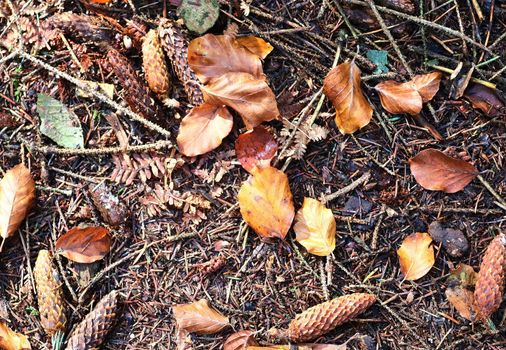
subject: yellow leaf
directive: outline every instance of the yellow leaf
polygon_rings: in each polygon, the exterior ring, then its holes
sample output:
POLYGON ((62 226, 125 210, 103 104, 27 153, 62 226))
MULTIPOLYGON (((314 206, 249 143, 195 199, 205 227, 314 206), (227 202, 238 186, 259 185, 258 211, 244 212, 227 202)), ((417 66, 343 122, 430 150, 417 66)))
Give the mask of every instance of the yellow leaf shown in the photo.
POLYGON ((434 264, 435 260, 431 236, 427 233, 423 233, 417 232, 405 238, 401 246, 397 251, 399 258, 401 271, 404 275, 406 280, 416 280, 427 274, 434 264))
POLYGON ((6 350, 27 350, 31 349, 31 347, 27 337, 25 335, 12 331, 5 323, 0 321, 0 348, 6 350))
POLYGON ((296 239, 300 244, 306 248, 309 253, 320 256, 328 256, 335 248, 336 223, 332 211, 324 206, 320 201, 305 196, 302 208, 297 213, 295 220, 294 230, 296 234, 296 239))

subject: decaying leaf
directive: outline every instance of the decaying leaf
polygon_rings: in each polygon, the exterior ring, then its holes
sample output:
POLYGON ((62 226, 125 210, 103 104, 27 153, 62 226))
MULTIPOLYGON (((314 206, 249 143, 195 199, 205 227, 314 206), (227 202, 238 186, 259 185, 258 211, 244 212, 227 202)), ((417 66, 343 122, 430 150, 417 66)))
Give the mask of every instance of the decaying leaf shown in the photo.
POLYGON ((465 91, 464 95, 471 103, 474 108, 478 108, 488 116, 491 117, 495 117, 502 116, 506 115, 506 105, 504 101, 500 98, 496 90, 485 86, 480 84, 474 84, 469 87, 465 91))
POLYGON ((436 191, 442 191, 448 193, 454 193, 462 190, 466 186, 478 175, 478 171, 474 166, 467 162, 447 156, 442 152, 435 149, 425 149, 409 160, 411 171, 417 182, 425 189, 436 191))
POLYGON ((111 238, 107 229, 99 226, 90 226, 92 227, 81 228, 77 227, 73 228, 59 238, 56 243, 56 251, 68 259, 80 263, 91 263, 101 259, 110 251, 111 243, 111 238))
POLYGON ((241 134, 237 139, 235 143, 235 149, 237 157, 244 169, 253 174, 254 169, 257 167, 263 168, 269 166, 278 149, 278 145, 271 132, 266 128, 262 126, 257 126, 251 131, 241 134))
POLYGON ((223 350, 244 350, 249 348, 249 346, 254 346, 258 345, 253 337, 253 332, 248 330, 245 330, 234 333, 228 337, 223 346, 223 350))
POLYGON ((178 146, 181 153, 187 156, 194 156, 204 154, 218 147, 222 141, 230 132, 233 126, 233 118, 226 106, 219 106, 205 103, 197 107, 194 107, 183 119, 181 123, 177 141, 178 146))
POLYGON ((445 294, 448 300, 462 317, 468 320, 474 320, 477 314, 475 309, 474 294, 468 287, 474 287, 477 278, 477 274, 471 266, 461 263, 457 268, 450 271, 450 275, 448 278, 448 286, 445 292, 445 294))
MULTIPOLYGON (((93 81, 85 80, 80 80, 80 82, 88 86, 90 90, 98 90, 103 93, 108 97, 111 99, 113 99, 115 89, 113 84, 103 83, 98 83, 93 81)), ((77 87, 76 91, 76 95, 80 97, 86 98, 90 98, 93 96, 87 91, 83 90, 77 87)))
POLYGON ((284 239, 292 223, 294 216, 294 209, 292 195, 286 174, 276 168, 270 167, 258 168, 242 185, 238 195, 238 199, 242 216, 258 235, 263 238, 279 238, 284 239))
POLYGON ((247 36, 243 37, 239 37, 235 39, 238 44, 244 47, 257 56, 262 59, 265 59, 270 52, 272 52, 273 48, 270 44, 261 38, 253 36, 247 36))
POLYGON ((186 27, 190 30, 199 34, 201 34, 205 32, 213 26, 219 16, 219 5, 217 0, 201 0, 197 1, 191 0, 182 0, 177 12, 184 20, 186 27))
POLYGON ((190 332, 200 334, 212 334, 220 331, 230 325, 228 317, 223 315, 211 307, 208 300, 202 299, 198 301, 188 304, 182 304, 173 306, 173 312, 178 328, 190 332))
POLYGON ((335 219, 331 210, 325 207, 325 205, 316 199, 305 197, 302 207, 297 213, 295 219, 294 230, 296 234, 296 239, 300 244, 306 248, 309 253, 321 256, 326 256, 332 253, 335 248, 336 234, 336 224, 335 219))
POLYGON ((41 133, 47 136, 60 146, 68 148, 83 148, 84 144, 83 131, 78 118, 74 113, 70 111, 59 101, 45 94, 39 93, 37 99, 37 109, 40 119, 40 129, 41 133))
POLYGON ((354 62, 346 62, 339 65, 330 71, 325 78, 323 86, 324 93, 332 102, 336 110, 335 122, 340 132, 344 134, 350 134, 367 125, 370 121, 372 117, 373 111, 369 103, 364 96, 360 85, 361 79, 360 74, 360 70, 354 62))
POLYGON ((472 266, 462 263, 460 263, 456 268, 451 270, 448 279, 451 282, 456 282, 465 288, 472 287, 476 284, 476 282, 478 275, 472 266))
POLYGON ((231 107, 239 113, 248 129, 252 129, 263 122, 273 120, 279 116, 279 112, 274 94, 264 79, 259 79, 248 73, 236 72, 221 75, 213 79, 206 85, 202 88, 204 95, 204 100, 210 104, 219 106, 224 105, 231 107))
POLYGON ((428 233, 417 232, 406 237, 401 246, 397 251, 399 258, 401 272, 402 272, 406 280, 416 280, 426 275, 431 269, 435 262, 434 250, 431 237, 428 233))
POLYGON ((31 348, 30 344, 27 337, 21 333, 17 333, 13 331, 2 321, 0 321, 0 348, 6 350, 30 350, 31 348))
POLYGON ((8 170, 0 182, 0 236, 5 239, 13 235, 27 215, 29 210, 33 204, 35 197, 35 183, 28 169, 21 163, 8 170))

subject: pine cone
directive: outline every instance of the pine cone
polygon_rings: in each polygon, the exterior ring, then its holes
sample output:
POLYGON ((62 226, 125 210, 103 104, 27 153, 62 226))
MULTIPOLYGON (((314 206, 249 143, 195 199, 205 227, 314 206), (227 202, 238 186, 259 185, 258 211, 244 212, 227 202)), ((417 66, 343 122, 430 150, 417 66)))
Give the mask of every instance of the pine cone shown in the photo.
POLYGON ((133 44, 136 48, 141 49, 142 47, 142 43, 146 34, 148 30, 147 26, 139 19, 134 17, 134 18, 130 20, 126 19, 126 25, 124 29, 124 34, 129 36, 132 40, 133 44))
POLYGON ((94 309, 90 312, 74 331, 68 341, 66 350, 86 350, 98 348, 104 341, 108 333, 114 324, 117 316, 119 296, 117 291, 112 291, 101 299, 94 309))
POLYGON ((41 322, 42 326, 48 335, 52 335, 65 327, 66 321, 64 302, 60 287, 60 283, 57 270, 53 268, 51 256, 48 250, 40 250, 36 261, 33 273, 35 278, 41 322))
POLYGON ((203 103, 203 95, 199 85, 198 79, 188 64, 187 54, 188 50, 188 45, 180 29, 175 22, 163 18, 160 22, 159 32, 162 46, 165 51, 174 70, 179 80, 184 84, 184 88, 188 96, 189 101, 192 105, 197 106, 203 103))
POLYGON ((113 48, 109 48, 107 55, 107 59, 120 83, 124 90, 124 98, 133 111, 148 119, 160 119, 160 111, 154 100, 151 97, 148 88, 144 85, 127 58, 113 48))
POLYGON ((87 41, 102 45, 107 45, 114 40, 114 31, 103 21, 96 17, 76 14, 72 12, 65 12, 54 15, 48 19, 49 23, 54 27, 62 30, 66 34, 82 41, 87 41))
POLYGON ((474 294, 478 320, 486 319, 492 315, 499 307, 503 298, 504 288, 504 280, 506 273, 506 235, 500 234, 492 240, 487 249, 483 258, 476 282, 474 294))
POLYGON ((336 327, 348 321, 364 311, 372 305, 376 299, 375 295, 364 293, 356 293, 348 295, 342 296, 315 306, 310 308, 297 316, 290 322, 287 334, 288 339, 294 342, 301 342, 310 341, 332 330, 336 327))

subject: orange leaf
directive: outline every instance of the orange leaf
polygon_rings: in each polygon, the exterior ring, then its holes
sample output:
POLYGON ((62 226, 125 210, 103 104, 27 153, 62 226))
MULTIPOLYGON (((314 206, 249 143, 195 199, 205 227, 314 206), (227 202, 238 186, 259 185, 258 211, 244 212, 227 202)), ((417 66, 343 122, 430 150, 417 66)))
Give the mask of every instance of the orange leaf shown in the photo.
POLYGON ((267 42, 261 38, 253 36, 248 36, 246 37, 242 37, 236 38, 236 42, 240 45, 247 49, 252 53, 264 60, 267 56, 273 49, 272 45, 267 42))
POLYGON ((474 298, 474 294, 471 290, 464 288, 459 285, 449 287, 445 290, 445 294, 448 300, 455 308, 460 315, 467 320, 471 320, 476 319, 477 312, 475 310, 474 298))
POLYGON ((422 99, 423 103, 430 101, 435 95, 438 92, 442 74, 439 72, 434 72, 426 74, 420 75, 416 75, 411 79, 411 83, 416 91, 419 93, 422 99))
POLYGON ((286 174, 276 168, 270 167, 258 168, 242 185, 238 195, 238 199, 241 213, 244 219, 253 229, 257 234, 263 238, 270 238, 275 237, 284 239, 290 227, 294 217, 294 209, 291 192, 286 174))
POLYGON ((28 350, 32 348, 26 336, 22 334, 13 331, 2 321, 0 321, 0 348, 6 350, 28 350))
POLYGON ((506 106, 504 101, 500 97, 496 90, 479 84, 474 84, 465 90, 464 96, 469 100, 474 108, 478 108, 488 116, 493 117, 506 116, 506 106))
POLYGON ((226 105, 237 111, 241 116, 247 129, 252 129, 263 122, 273 120, 279 116, 279 112, 274 94, 265 81, 266 80, 255 78, 252 74, 235 72, 222 75, 210 81, 206 86, 202 87, 205 101, 218 106, 226 105))
POLYGON ((81 228, 77 227, 73 228, 59 238, 56 243, 56 251, 68 259, 80 263, 91 263, 101 259, 110 251, 111 243, 109 232, 106 228, 98 226, 96 227, 91 227, 81 228))
POLYGON ((253 332, 248 330, 244 330, 235 333, 229 336, 225 342, 223 346, 223 350, 243 350, 247 348, 250 344, 252 346, 257 344, 253 337, 253 332))
POLYGON ((306 248, 309 253, 320 256, 326 256, 332 253, 335 248, 336 236, 336 223, 332 211, 319 201, 305 196, 302 207, 297 213, 295 219, 294 230, 296 234, 296 239, 300 244, 306 248))
POLYGON ((201 299, 202 300, 188 304, 182 304, 173 306, 173 311, 176 322, 179 329, 200 334, 211 334, 216 333, 230 325, 228 318, 212 308, 209 304, 209 300, 201 299))
POLYGON ((207 34, 191 41, 188 48, 188 63, 199 79, 203 84, 207 84, 211 79, 220 77, 221 75, 232 72, 242 72, 251 74, 255 78, 263 80, 264 78, 261 61, 257 55, 237 42, 232 36, 226 35, 219 35, 207 34))
POLYGON ((111 2, 113 0, 89 0, 92 2, 90 3, 101 4, 106 4, 111 2))
POLYGON ((235 143, 235 149, 237 157, 244 169, 251 173, 257 167, 264 168, 270 166, 270 162, 277 152, 278 146, 276 141, 271 133, 264 126, 257 126, 251 131, 241 134, 237 139, 235 143))
POLYGON ((35 183, 28 169, 23 164, 19 164, 6 172, 0 183, 0 237, 7 238, 13 235, 27 215, 29 210, 33 204, 35 197, 35 183))
POLYGON ((427 274, 434 264, 435 260, 434 253, 434 249, 432 245, 432 240, 429 234, 417 232, 406 237, 401 246, 397 251, 399 258, 401 271, 404 275, 406 280, 416 280, 427 274))
POLYGON ((323 86, 324 93, 332 102, 336 110, 335 122, 340 132, 344 134, 350 134, 367 125, 371 120, 373 111, 369 103, 364 96, 360 84, 360 70, 354 62, 346 62, 339 65, 330 71, 325 78, 323 86))
POLYGON ((468 162, 450 157, 439 151, 434 149, 428 149, 419 153, 414 157, 409 160, 411 171, 417 181, 423 188, 434 191, 438 190, 448 193, 454 193, 460 191, 472 181, 478 174, 477 169, 468 162))
POLYGON ((177 139, 178 146, 181 153, 187 156, 194 156, 206 153, 218 147, 222 141, 230 132, 233 126, 233 118, 226 106, 217 106, 205 103, 197 107, 194 107, 183 119, 180 125, 179 133, 177 139))

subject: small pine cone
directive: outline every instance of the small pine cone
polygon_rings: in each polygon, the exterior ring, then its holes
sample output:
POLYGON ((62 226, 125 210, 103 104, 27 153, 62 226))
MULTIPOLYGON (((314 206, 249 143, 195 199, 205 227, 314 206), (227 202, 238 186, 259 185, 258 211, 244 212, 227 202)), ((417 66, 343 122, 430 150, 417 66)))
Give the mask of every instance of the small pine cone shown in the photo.
POLYGON ((106 45, 113 41, 114 35, 114 30, 98 17, 76 14, 72 12, 64 12, 62 13, 56 14, 49 18, 48 19, 49 23, 55 28, 62 30, 66 34, 79 40, 92 42, 96 44, 102 44, 106 45))
POLYGON ((138 18, 134 18, 130 20, 126 19, 126 25, 124 29, 124 33, 129 36, 132 40, 133 44, 136 48, 141 49, 142 47, 142 43, 146 34, 148 30, 147 26, 140 20, 138 18))
POLYGON ((48 250, 40 250, 33 271, 36 285, 39 309, 42 326, 48 335, 52 335, 65 327, 66 321, 64 302, 60 288, 61 284, 59 280, 59 276, 57 270, 53 267, 51 255, 48 250))
POLYGON ((176 23, 167 19, 162 19, 160 22, 159 33, 162 46, 178 78, 183 84, 189 100, 192 105, 197 106, 203 103, 203 95, 199 85, 198 79, 193 71, 189 66, 187 57, 188 45, 181 30, 176 23))
POLYGON ((297 316, 290 322, 287 334, 288 339, 294 342, 301 342, 310 341, 332 330, 336 327, 350 320, 370 307, 375 302, 376 298, 374 295, 365 293, 356 293, 348 295, 342 296, 315 306, 310 308, 297 316))
POLYGON ((66 350, 85 350, 98 348, 104 341, 109 331, 110 331, 116 320, 119 300, 119 296, 117 291, 112 291, 101 299, 99 303, 95 307, 76 328, 73 332, 67 344, 66 350))
POLYGON ((124 90, 124 98, 132 110, 147 119, 160 119, 160 111, 154 100, 150 96, 149 90, 143 83, 137 74, 135 70, 127 58, 113 48, 109 48, 107 55, 107 59, 115 74, 124 90))
POLYGON ((153 29, 148 32, 143 41, 142 48, 143 67, 145 74, 145 78, 150 89, 159 97, 162 102, 168 99, 169 90, 170 86, 168 69, 165 60, 165 56, 161 47, 159 35, 157 30, 153 29))
POLYGON ((481 264, 476 283, 474 293, 476 310, 478 314, 476 318, 480 320, 489 318, 499 307, 503 298, 504 288, 504 280, 506 273, 506 235, 500 234, 491 241, 486 251, 481 264))

